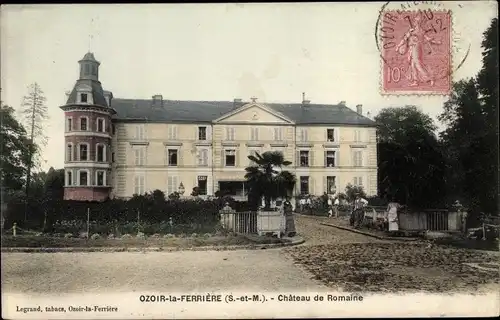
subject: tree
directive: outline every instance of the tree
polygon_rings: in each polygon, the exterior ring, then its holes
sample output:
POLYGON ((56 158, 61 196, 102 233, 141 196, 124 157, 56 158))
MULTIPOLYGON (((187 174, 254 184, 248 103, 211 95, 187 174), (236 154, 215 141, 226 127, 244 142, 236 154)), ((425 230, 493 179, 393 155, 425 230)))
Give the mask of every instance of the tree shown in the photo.
POLYGON ((440 205, 444 195, 444 175, 445 167, 441 147, 433 131, 437 128, 432 119, 414 106, 407 106, 400 108, 385 108, 374 118, 377 124, 379 177, 378 185, 381 195, 385 198, 417 207, 424 207, 440 205))
POLYGON ((495 18, 486 32, 482 44, 483 50, 483 66, 476 78, 463 80, 454 84, 453 91, 449 99, 444 105, 444 110, 439 119, 448 126, 441 136, 442 142, 446 149, 446 155, 449 163, 448 184, 453 186, 452 190, 453 195, 461 199, 461 202, 472 209, 472 216, 478 216, 480 211, 490 212, 498 214, 498 93, 498 19, 495 18))
POLYGON ((47 173, 40 176, 45 176, 44 191, 44 217, 43 230, 50 231, 53 224, 56 216, 56 212, 60 211, 63 198, 64 198, 64 182, 65 178, 64 169, 60 169, 56 170, 52 166, 47 173))
POLYGON ((28 200, 29 198, 31 176, 31 172, 34 166, 38 164, 38 158, 40 155, 40 149, 39 147, 46 144, 47 139, 44 133, 43 127, 45 122, 48 118, 47 108, 45 104, 46 99, 42 90, 36 82, 28 87, 29 92, 23 99, 21 113, 28 131, 29 133, 29 144, 30 144, 27 170, 26 177, 26 195, 28 200))
POLYGON ((269 209, 273 199, 290 195, 293 190, 296 180, 295 176, 290 172, 282 169, 292 163, 286 160, 282 152, 274 151, 269 151, 262 154, 256 153, 247 157, 255 164, 246 168, 245 178, 250 188, 249 195, 249 201, 253 207, 257 207, 261 198, 264 197, 265 203, 265 208, 269 209))
POLYGON ((345 189, 345 198, 348 202, 352 203, 357 197, 358 196, 365 198, 367 197, 365 192, 362 186, 356 186, 349 184, 348 184, 345 189))
POLYGON ((1 185, 7 192, 21 190, 24 184, 25 174, 28 166, 29 152, 29 140, 25 128, 18 122, 14 116, 14 109, 5 105, 1 107, 0 119, 1 123, 0 130, 0 151, 1 185))

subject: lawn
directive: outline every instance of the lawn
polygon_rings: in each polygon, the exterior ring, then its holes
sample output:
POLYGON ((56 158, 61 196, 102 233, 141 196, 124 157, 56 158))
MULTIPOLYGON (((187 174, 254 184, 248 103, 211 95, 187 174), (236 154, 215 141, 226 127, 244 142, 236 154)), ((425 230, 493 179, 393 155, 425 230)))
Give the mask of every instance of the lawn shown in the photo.
POLYGON ((165 248, 171 247, 180 248, 187 248, 207 246, 222 246, 245 245, 256 245, 280 243, 285 243, 291 241, 287 239, 280 239, 269 237, 247 237, 239 235, 223 236, 197 237, 159 237, 137 238, 134 237, 126 239, 90 239, 68 238, 45 236, 23 235, 14 237, 4 235, 1 239, 1 246, 4 248, 11 247, 38 248, 66 248, 71 247, 80 248, 103 247, 138 248, 158 247, 165 248))
POLYGON ((498 256, 466 249, 460 249, 422 243, 375 243, 323 245, 308 247, 297 247, 286 249, 296 262, 312 273, 316 279, 333 288, 341 288, 346 291, 369 292, 457 292, 462 291, 473 292, 485 286, 498 286, 498 272, 474 269, 465 263, 495 264, 498 270, 498 256))

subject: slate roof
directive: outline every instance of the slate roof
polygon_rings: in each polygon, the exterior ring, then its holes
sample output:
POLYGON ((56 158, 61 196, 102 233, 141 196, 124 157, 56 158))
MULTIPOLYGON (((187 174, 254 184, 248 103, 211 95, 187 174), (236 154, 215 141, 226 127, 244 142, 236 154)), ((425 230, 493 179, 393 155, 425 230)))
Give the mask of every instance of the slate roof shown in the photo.
POLYGON ((76 83, 67 100, 66 104, 75 104, 77 100, 77 87, 80 85, 86 85, 92 87, 92 93, 94 101, 94 104, 101 106, 108 106, 106 101, 102 87, 100 83, 96 81, 88 79, 78 79, 76 83))
MULTIPOLYGON (((163 100, 163 106, 153 107, 152 100, 124 99, 117 98, 112 100, 112 107, 118 113, 113 117, 118 121, 170 122, 187 123, 198 123, 211 122, 224 115, 234 110, 234 103, 231 101, 193 101, 163 100)), ((320 125, 325 124, 361 125, 362 126, 375 126, 374 122, 343 105, 307 104, 309 105, 295 104, 263 103, 257 102, 268 107, 290 119, 298 124, 320 125)), ((239 102, 240 105, 245 103, 239 102)))

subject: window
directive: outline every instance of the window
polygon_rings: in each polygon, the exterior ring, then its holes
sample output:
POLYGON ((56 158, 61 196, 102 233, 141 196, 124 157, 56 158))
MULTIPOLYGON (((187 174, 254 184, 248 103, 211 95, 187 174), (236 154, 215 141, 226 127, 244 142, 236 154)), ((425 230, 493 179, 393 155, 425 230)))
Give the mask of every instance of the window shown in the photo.
POLYGON ((135 154, 135 165, 137 166, 141 166, 145 164, 145 148, 141 147, 138 147, 134 150, 135 154))
POLYGON ((84 93, 81 93, 80 96, 80 101, 83 103, 87 103, 88 101, 88 94, 84 93))
POLYGON ((92 70, 92 75, 97 76, 97 67, 96 65, 92 65, 91 72, 92 70))
POLYGON ((98 162, 102 162, 106 161, 105 150, 105 146, 101 144, 97 144, 96 151, 96 161, 98 162))
POLYGON ((116 131, 115 125, 112 125, 112 134, 114 135, 116 131))
POLYGON ((198 140, 203 140, 201 141, 207 140, 207 128, 205 127, 198 127, 198 140))
POLYGON ((96 172, 96 182, 97 186, 104 186, 106 185, 105 172, 105 171, 100 170, 96 172))
POLYGON ((168 166, 177 166, 178 164, 178 150, 176 149, 168 149, 167 153, 168 161, 168 166))
POLYGON ((361 167, 362 165, 362 151, 354 151, 353 156, 353 165, 356 167, 361 167))
POLYGON ((177 138, 177 127, 175 126, 169 126, 168 129, 168 139, 171 140, 176 140, 177 138))
POLYGON ((73 184, 73 180, 72 173, 71 171, 67 171, 66 174, 66 185, 68 186, 72 186, 73 184))
POLYGON ((143 174, 139 174, 134 177, 134 194, 139 195, 141 195, 145 193, 145 177, 143 174))
POLYGON ((114 152, 110 155, 112 155, 112 162, 115 162, 115 153, 114 152))
POLYGON ((97 131, 100 132, 105 132, 105 123, 104 119, 100 118, 98 118, 97 121, 97 131))
POLYGON ((300 129, 299 130, 299 141, 303 142, 307 142, 308 140, 308 130, 304 128, 300 129))
POLYGON ((72 131, 72 118, 70 117, 68 118, 67 119, 67 131, 72 131))
POLYGON ((207 166, 208 164, 208 154, 209 150, 207 149, 200 149, 202 150, 198 150, 198 156, 197 154, 198 161, 198 165, 201 166, 207 166))
POLYGON ((80 120, 80 130, 83 131, 87 131, 88 129, 88 118, 86 117, 81 117, 80 120))
POLYGON ((327 193, 328 194, 335 194, 336 192, 336 177, 334 176, 327 176, 327 189, 325 190, 327 193))
POLYGON ((354 177, 353 182, 354 185, 357 186, 361 186, 362 188, 363 184, 363 180, 362 177, 354 177))
POLYGON ((90 73, 90 66, 88 63, 84 65, 84 73, 85 75, 89 75, 90 73))
POLYGON ((236 151, 234 150, 225 150, 225 166, 232 167, 236 166, 236 151))
POLYGON ((309 177, 307 176, 301 176, 300 179, 300 193, 304 195, 307 194, 309 194, 309 177))
POLYGON ((336 163, 336 152, 334 151, 326 151, 326 160, 325 158, 326 167, 335 167, 336 163))
POLYGON ((335 130, 333 129, 327 129, 327 141, 330 142, 334 142, 335 140, 335 130))
POLYGON ((235 139, 235 128, 231 127, 227 127, 226 130, 226 140, 230 141, 234 141, 235 139))
POLYGON ((73 159, 73 146, 71 143, 67 145, 66 161, 72 161, 73 159))
POLYGON ((300 165, 302 167, 308 167, 309 165, 309 151, 303 150, 304 151, 299 151, 299 155, 300 165))
POLYGON ((85 186, 89 185, 88 172, 89 171, 84 170, 80 170, 79 173, 79 185, 81 186, 85 186))
POLYGON ((355 130, 354 133, 354 142, 360 142, 361 140, 361 134, 360 130, 355 130))
POLYGON ((178 181, 178 177, 176 176, 168 176, 167 181, 167 196, 175 192, 178 192, 178 185, 179 187, 178 181))
POLYGON ((279 128, 274 128, 274 140, 277 141, 282 141, 283 139, 283 129, 278 127, 279 128))
POLYGON ((144 125, 137 125, 135 129, 136 129, 136 134, 135 136, 136 140, 144 140, 144 125))
POLYGON ((80 144, 79 147, 79 160, 82 161, 87 161, 88 159, 88 144, 80 144))
POLYGON ((250 138, 252 141, 258 141, 259 139, 259 129, 255 127, 251 127, 251 131, 250 138))
POLYGON ((200 195, 207 195, 207 176, 198 176, 198 190, 200 195))

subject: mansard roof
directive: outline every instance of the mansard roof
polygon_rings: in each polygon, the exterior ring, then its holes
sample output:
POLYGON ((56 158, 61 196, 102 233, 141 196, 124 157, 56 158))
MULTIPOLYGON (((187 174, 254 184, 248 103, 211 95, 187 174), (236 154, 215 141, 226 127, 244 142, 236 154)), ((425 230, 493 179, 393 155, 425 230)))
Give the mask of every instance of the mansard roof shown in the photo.
MULTIPOLYGON (((230 101, 197 101, 163 100, 162 106, 154 106, 152 99, 145 100, 139 99, 124 99, 114 98, 111 103, 113 108, 117 113, 113 118, 118 121, 156 122, 199 123, 209 123, 230 112, 235 111, 234 102, 230 101)), ((342 104, 333 105, 323 104, 296 104, 266 103, 258 102, 258 104, 264 105, 292 120, 297 124, 310 125, 343 125, 374 126, 375 122, 359 114, 342 104)), ((243 106, 251 102, 238 102, 238 106, 243 106)))
POLYGON ((88 79, 78 79, 76 83, 71 92, 66 103, 68 105, 77 103, 77 88, 82 86, 86 86, 91 88, 92 94, 94 100, 94 104, 101 106, 108 106, 106 100, 104 96, 104 92, 100 83, 96 81, 88 79))

